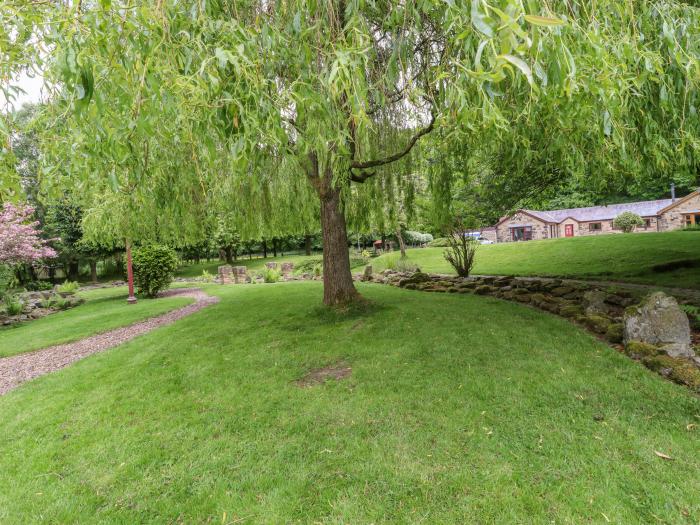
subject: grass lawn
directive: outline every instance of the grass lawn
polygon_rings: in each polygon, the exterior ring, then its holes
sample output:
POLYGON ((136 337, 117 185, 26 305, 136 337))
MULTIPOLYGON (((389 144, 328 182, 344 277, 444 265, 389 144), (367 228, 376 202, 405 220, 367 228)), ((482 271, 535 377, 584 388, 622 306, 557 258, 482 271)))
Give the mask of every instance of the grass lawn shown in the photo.
MULTIPOLYGON (((257 257, 249 259, 245 256, 241 256, 232 264, 236 266, 245 266, 251 271, 262 270, 267 262, 292 262, 296 265, 309 259, 322 257, 320 252, 310 256, 296 254, 274 257, 271 256, 267 258, 257 257)), ((205 261, 198 264, 190 264, 181 266, 176 273, 180 277, 200 277, 205 269, 212 275, 217 275, 219 266, 226 264, 218 259, 208 263, 205 261)))
MULTIPOLYGON (((700 288, 700 232, 677 232, 579 237, 480 246, 474 270, 478 274, 557 276, 564 277, 627 281, 631 282, 690 288, 700 288), (697 262, 695 267, 678 269, 673 271, 654 272, 651 266, 678 260, 693 260, 697 262)), ((453 273, 452 269, 443 257, 444 247, 409 250, 409 259, 426 272, 453 273)), ((398 259, 399 253, 395 252, 373 259, 371 263, 375 271, 381 271, 398 259)))
POLYGON ((0 329, 0 357, 5 357, 63 343, 74 341, 94 334, 130 324, 134 322, 161 314, 192 302, 190 298, 178 297, 164 298, 155 300, 140 298, 135 306, 126 304, 127 291, 126 287, 88 290, 79 294, 87 300, 84 304, 68 310, 55 313, 40 319, 16 326, 0 329))
POLYGON ((342 316, 319 309, 323 290, 318 282, 292 282, 269 285, 208 287, 222 302, 119 347, 93 356, 59 372, 30 382, 0 399, 0 522, 4 524, 45 523, 636 523, 700 523, 700 427, 700 399, 619 354, 562 319, 515 304, 478 296, 430 294, 368 284, 359 288, 376 305, 367 313, 342 316), (350 378, 301 389, 294 383, 310 369, 341 361, 353 367, 350 378), (662 460, 654 451, 668 454, 674 460, 662 460))

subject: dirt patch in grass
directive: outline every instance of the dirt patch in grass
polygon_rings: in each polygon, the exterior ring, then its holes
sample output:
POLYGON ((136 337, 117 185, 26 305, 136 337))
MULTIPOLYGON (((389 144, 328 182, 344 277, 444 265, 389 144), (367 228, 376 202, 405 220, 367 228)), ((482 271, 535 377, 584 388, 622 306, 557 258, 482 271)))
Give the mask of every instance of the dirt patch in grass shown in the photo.
POLYGON ((331 379, 340 380, 346 378, 352 373, 352 369, 347 362, 342 361, 340 362, 311 370, 305 375, 294 383, 301 388, 306 388, 322 384, 331 379))

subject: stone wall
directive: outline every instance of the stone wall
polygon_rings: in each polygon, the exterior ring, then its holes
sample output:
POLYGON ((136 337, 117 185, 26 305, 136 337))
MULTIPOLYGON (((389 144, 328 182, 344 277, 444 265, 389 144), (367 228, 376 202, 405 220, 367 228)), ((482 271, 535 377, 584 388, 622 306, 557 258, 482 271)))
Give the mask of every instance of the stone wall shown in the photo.
POLYGON ((497 238, 498 242, 512 242, 511 229, 512 225, 532 226, 532 240, 543 239, 549 238, 548 229, 547 224, 542 221, 522 212, 519 212, 497 226, 497 238))
POLYGON ((75 307, 83 303, 85 299, 72 293, 59 293, 55 291, 41 291, 39 292, 27 292, 19 294, 16 297, 22 305, 22 310, 19 314, 11 315, 3 308, 0 308, 0 325, 5 326, 37 319, 53 313, 75 307))
POLYGON ((696 195, 679 204, 667 212, 662 214, 660 218, 659 231, 669 231, 683 228, 685 226, 684 219, 684 214, 695 212, 700 212, 700 195, 696 195))
POLYGON ((497 232, 496 228, 490 228, 488 229, 482 230, 481 235, 483 237, 488 240, 492 242, 497 242, 497 232))
MULTIPOLYGON (((696 354, 700 349, 700 343, 695 349, 683 347, 683 352, 678 351, 678 345, 651 344, 647 341, 625 340, 625 346, 621 344, 624 338, 629 339, 630 312, 636 313, 641 310, 632 306, 640 304, 642 310, 648 309, 648 304, 654 297, 645 298, 643 289, 625 289, 598 286, 584 282, 542 278, 521 278, 509 276, 483 276, 466 278, 420 273, 404 273, 386 270, 378 275, 362 275, 362 279, 414 290, 437 293, 489 295, 501 299, 517 302, 567 318, 601 338, 606 340, 631 358, 641 361, 645 366, 667 378, 700 393, 700 358, 696 354)), ((691 340, 700 342, 700 327, 696 326, 691 340)), ((669 312, 660 311, 655 314, 659 319, 666 319, 669 312)), ((660 340, 674 342, 674 338, 665 333, 660 340)), ((677 306, 676 315, 685 316, 677 306)), ((687 317, 682 328, 688 330, 687 317)), ((672 297, 663 304, 676 302, 672 297)), ((681 334, 684 342, 688 339, 687 334, 681 334)), ((638 327, 640 321, 631 324, 638 327)), ((669 328, 665 322, 664 329, 669 328)))
MULTIPOLYGON (((600 221, 591 221, 578 223, 578 229, 574 231, 576 236, 583 236, 625 233, 621 231, 623 230, 615 229, 613 225, 613 220, 604 220, 600 221), (589 226, 593 223, 601 223, 601 230, 591 230, 589 226)), ((646 217, 650 222, 648 227, 643 226, 635 228, 634 233, 657 232, 659 227, 656 217, 646 217)), ((562 232, 564 231, 562 225, 562 232)))
MULTIPOLYGON (((567 219, 559 224, 549 225, 520 212, 504 222, 497 227, 497 242, 511 242, 511 226, 515 224, 532 226, 533 240, 566 237, 566 225, 573 225, 573 237, 584 236, 614 234, 623 232, 613 227, 613 220, 606 220, 579 222, 573 219, 567 219), (591 230, 590 223, 601 223, 601 230, 591 230)), ((635 228, 634 233, 644 233, 660 231, 668 227, 661 221, 657 221, 657 217, 647 217, 650 222, 648 227, 643 226, 635 228)), ((678 225, 669 229, 679 229, 683 216, 681 212, 673 223, 678 225)))

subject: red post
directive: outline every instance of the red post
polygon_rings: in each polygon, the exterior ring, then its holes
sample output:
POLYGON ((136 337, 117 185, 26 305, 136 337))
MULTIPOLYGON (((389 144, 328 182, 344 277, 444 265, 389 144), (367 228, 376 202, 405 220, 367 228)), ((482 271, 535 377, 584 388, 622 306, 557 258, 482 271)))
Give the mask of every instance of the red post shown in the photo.
POLYGON ((134 304, 138 301, 134 294, 134 289, 133 272, 132 263, 131 246, 129 240, 126 241, 127 265, 127 274, 129 295, 127 299, 127 304, 134 304))

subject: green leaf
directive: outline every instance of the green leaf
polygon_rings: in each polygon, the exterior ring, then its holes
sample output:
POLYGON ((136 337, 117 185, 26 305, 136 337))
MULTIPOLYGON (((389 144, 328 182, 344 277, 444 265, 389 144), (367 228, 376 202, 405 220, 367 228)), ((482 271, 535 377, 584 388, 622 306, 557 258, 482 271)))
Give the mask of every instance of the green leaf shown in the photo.
POLYGON ((498 55, 497 58, 502 59, 510 63, 519 69, 526 77, 528 81, 532 86, 534 83, 532 72, 529 66, 521 59, 512 55, 506 54, 498 55))
POLYGON ((494 36, 494 31, 492 27, 487 23, 487 18, 480 10, 480 0, 472 0, 471 13, 471 19, 473 24, 475 28, 490 38, 494 36))
POLYGON ((112 188, 115 192, 119 190, 119 186, 115 171, 112 169, 109 173, 109 178, 112 188))
POLYGON ((550 17, 545 17, 537 15, 525 15, 524 17, 527 22, 533 25, 544 27, 551 27, 565 25, 565 21, 558 18, 550 17))

